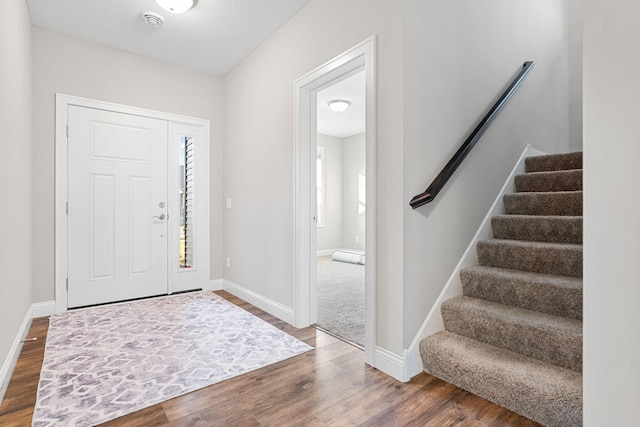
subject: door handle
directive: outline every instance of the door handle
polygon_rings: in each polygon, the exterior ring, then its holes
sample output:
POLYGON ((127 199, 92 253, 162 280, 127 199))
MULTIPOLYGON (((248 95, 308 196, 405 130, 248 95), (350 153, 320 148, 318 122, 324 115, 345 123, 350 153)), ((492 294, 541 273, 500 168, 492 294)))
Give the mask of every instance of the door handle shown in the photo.
POLYGON ((163 213, 160 214, 156 216, 151 217, 153 218, 158 218, 159 220, 163 220, 168 217, 163 213))

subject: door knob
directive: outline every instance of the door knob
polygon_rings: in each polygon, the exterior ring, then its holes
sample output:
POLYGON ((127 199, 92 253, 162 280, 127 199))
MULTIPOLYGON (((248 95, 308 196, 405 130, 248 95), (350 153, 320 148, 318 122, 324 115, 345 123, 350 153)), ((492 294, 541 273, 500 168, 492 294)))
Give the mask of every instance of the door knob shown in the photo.
POLYGON ((153 218, 158 218, 160 220, 164 220, 166 217, 167 216, 163 213, 162 213, 157 216, 153 216, 153 218))

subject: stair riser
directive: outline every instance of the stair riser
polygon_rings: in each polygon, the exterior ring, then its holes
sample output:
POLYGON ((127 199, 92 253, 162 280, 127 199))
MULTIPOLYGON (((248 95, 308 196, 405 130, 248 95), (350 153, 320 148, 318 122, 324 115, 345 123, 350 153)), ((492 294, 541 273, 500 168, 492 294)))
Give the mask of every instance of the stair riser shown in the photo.
POLYGON ((504 199, 505 213, 509 215, 541 215, 582 216, 583 212, 582 192, 558 192, 554 193, 525 193, 505 194, 504 199))
POLYGON ((572 171, 542 172, 519 175, 516 175, 514 179, 516 190, 518 192, 547 192, 570 191, 582 191, 582 170, 574 170, 572 171))
POLYGON ((564 288, 551 284, 527 282, 511 278, 493 277, 462 270, 460 274, 463 290, 463 295, 474 298, 482 299, 510 306, 523 308, 548 314, 582 320, 582 289, 564 288))
POLYGON ((529 216, 504 215, 491 218, 494 238, 499 239, 533 241, 537 241, 559 243, 582 244, 582 217, 563 217, 529 216))
POLYGON ((494 313, 474 309, 445 302, 442 306, 442 315, 444 322, 445 330, 498 347, 575 371, 582 371, 582 339, 581 332, 562 330, 551 327, 547 328, 541 328, 517 322, 517 319, 505 319, 494 313))
POLYGON ((525 165, 527 172, 550 171, 559 170, 582 169, 582 152, 571 153, 539 156, 530 157, 525 159, 525 165))
POLYGON ((552 248, 540 248, 532 246, 503 244, 492 241, 480 241, 477 246, 478 258, 480 265, 496 267, 538 273, 582 278, 583 255, 581 247, 577 246, 560 245, 552 248))

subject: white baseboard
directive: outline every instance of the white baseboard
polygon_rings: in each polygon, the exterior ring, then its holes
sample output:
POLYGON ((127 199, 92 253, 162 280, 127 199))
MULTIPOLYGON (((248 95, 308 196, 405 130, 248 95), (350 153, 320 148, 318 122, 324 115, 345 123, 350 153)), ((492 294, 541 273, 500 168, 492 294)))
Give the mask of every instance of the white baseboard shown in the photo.
POLYGON ((338 248, 337 248, 333 248, 335 249, 330 249, 318 250, 317 252, 317 256, 326 256, 333 255, 334 252, 339 251, 343 251, 356 253, 360 254, 365 255, 365 251, 361 249, 338 248))
POLYGON ((224 286, 224 279, 211 279, 209 285, 206 289, 202 290, 213 291, 222 290, 224 286))
POLYGON ((375 368, 400 381, 405 382, 404 375, 404 362, 403 357, 397 355, 385 349, 376 346, 374 357, 374 364, 375 368))
POLYGON ((325 249, 323 250, 318 250, 317 252, 317 256, 327 256, 331 255, 336 251, 340 249, 325 249))
POLYGON ((26 338, 31 322, 30 309, 26 314, 26 315, 16 335, 0 371, 0 402, 2 401, 18 358, 22 347, 22 340, 26 338))
POLYGON ((462 295, 462 287, 459 275, 461 269, 468 266, 478 265, 476 247, 478 241, 492 238, 491 216, 504 213, 503 196, 507 193, 515 192, 514 176, 525 172, 525 157, 545 154, 528 145, 525 149, 508 177, 481 224, 462 256, 427 316, 411 344, 405 352, 404 359, 404 370, 403 377, 405 381, 409 381, 412 377, 423 371, 423 367, 419 349, 420 341, 424 338, 444 329, 444 324, 441 316, 440 307, 445 300, 462 295))
POLYGON ((33 318, 44 317, 49 316, 55 314, 55 301, 44 301, 46 302, 35 303, 31 305, 30 310, 30 315, 33 320, 33 318))
POLYGON ((13 342, 0 370, 0 402, 2 401, 18 359, 22 346, 22 342, 27 336, 33 318, 48 316, 55 312, 55 301, 46 301, 48 302, 35 303, 30 306, 17 332, 13 342))
POLYGON ((226 279, 223 279, 223 289, 253 305, 282 320, 292 325, 295 325, 295 318, 293 309, 263 296, 253 291, 226 279))

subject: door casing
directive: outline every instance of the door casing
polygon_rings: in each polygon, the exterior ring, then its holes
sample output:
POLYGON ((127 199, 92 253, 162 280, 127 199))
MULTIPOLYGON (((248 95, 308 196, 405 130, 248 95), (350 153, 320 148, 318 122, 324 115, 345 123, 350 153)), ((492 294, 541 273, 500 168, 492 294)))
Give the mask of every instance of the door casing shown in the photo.
MULTIPOLYGON (((200 235, 198 250, 198 268, 189 272, 204 290, 209 286, 210 256, 210 223, 209 219, 210 193, 210 173, 209 169, 210 159, 210 124, 209 120, 190 117, 144 109, 62 94, 56 94, 55 121, 55 234, 55 313, 67 312, 68 244, 67 208, 68 194, 68 158, 67 135, 68 111, 70 106, 77 106, 165 120, 169 128, 169 137, 177 131, 188 131, 200 140, 199 149, 196 166, 199 172, 196 178, 198 209, 196 216, 203 219, 198 223, 200 235)), ((177 249, 177 228, 169 233, 168 258, 170 264, 175 257, 172 254, 172 249, 177 249), (176 248, 172 248, 171 243, 176 240, 176 248)), ((181 290, 178 285, 174 290, 175 270, 168 264, 168 294, 181 290)), ((178 155, 169 150, 168 157, 170 164, 176 160, 178 155)), ((177 211, 171 195, 167 201, 172 212, 177 211)), ((171 176, 176 174, 170 174, 169 190, 171 193, 171 176)))
POLYGON ((347 77, 363 70, 365 74, 366 118, 365 134, 366 156, 366 192, 367 208, 365 234, 366 263, 365 268, 365 363, 375 367, 376 331, 376 190, 377 163, 376 144, 377 133, 376 116, 376 37, 372 36, 362 42, 296 80, 294 84, 294 236, 293 248, 294 307, 295 327, 308 327, 317 316, 317 298, 315 294, 315 270, 316 244, 315 235, 316 195, 314 168, 316 152, 317 108, 316 104, 317 92, 347 77))

